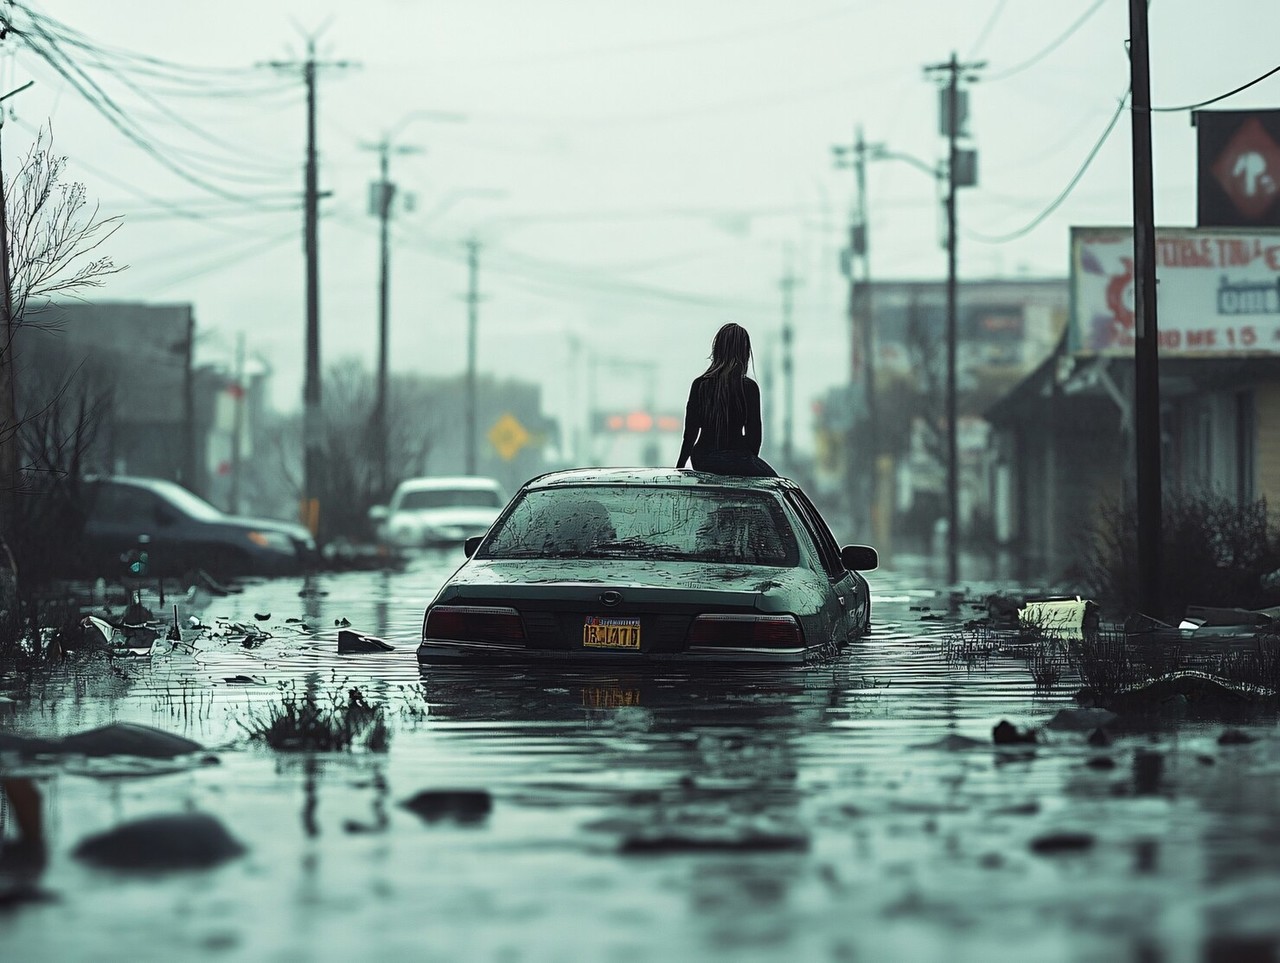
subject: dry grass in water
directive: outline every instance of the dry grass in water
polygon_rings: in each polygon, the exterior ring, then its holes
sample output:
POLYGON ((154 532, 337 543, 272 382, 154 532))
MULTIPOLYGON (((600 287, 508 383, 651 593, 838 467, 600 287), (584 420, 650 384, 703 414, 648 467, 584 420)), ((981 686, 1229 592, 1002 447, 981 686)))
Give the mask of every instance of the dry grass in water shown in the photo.
POLYGON ((263 714, 254 713, 243 726, 251 740, 261 742, 278 751, 348 751, 359 746, 374 752, 387 751, 390 738, 383 705, 369 703, 359 688, 337 689, 327 694, 320 694, 317 678, 313 675, 308 677, 301 695, 293 683, 280 684, 281 699, 263 714))

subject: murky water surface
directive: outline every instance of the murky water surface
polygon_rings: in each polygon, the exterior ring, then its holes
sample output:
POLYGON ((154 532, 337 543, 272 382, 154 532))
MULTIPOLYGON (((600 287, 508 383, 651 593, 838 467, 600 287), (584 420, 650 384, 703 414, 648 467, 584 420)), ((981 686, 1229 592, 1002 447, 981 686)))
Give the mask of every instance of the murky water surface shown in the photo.
POLYGON ((1220 724, 1181 722, 1092 749, 1081 734, 1053 734, 1031 752, 991 748, 993 724, 1040 725, 1070 701, 1071 677, 1047 695, 1036 695, 1026 662, 1001 655, 973 665, 947 661, 940 641, 975 610, 939 608, 931 579, 883 571, 873 576, 874 634, 834 665, 806 670, 707 674, 418 669, 413 648, 424 604, 460 556, 421 556, 402 574, 358 573, 317 579, 318 594, 300 598, 301 581, 271 582, 201 607, 199 616, 260 623, 272 636, 253 649, 225 639, 199 639, 194 653, 159 644, 153 656, 102 674, 55 679, 26 704, 0 705, 4 728, 53 736, 119 720, 156 725, 210 745, 220 763, 179 767, 84 759, 26 766, 43 788, 51 851, 41 885, 54 899, 0 911, 0 957, 7 960, 131 959, 636 960, 1275 960, 1280 923, 1280 742, 1271 719, 1246 726, 1257 742, 1219 746, 1220 724), (136 877, 88 869, 69 854, 80 839, 138 816, 187 810, 215 814, 248 849, 247 856, 211 871, 136 877), (390 750, 310 755, 277 753, 247 740, 245 726, 313 672, 325 694, 356 688, 390 708, 390 750), (484 789, 492 795, 492 812, 477 822, 426 821, 398 804, 424 789, 484 789), (350 657, 336 654, 336 619, 400 644, 395 653, 350 657), (1066 832, 1091 834, 1076 848, 1040 853, 1035 841, 1066 832), (1136 754, 1161 755, 1158 783, 1134 781, 1136 754), (662 849, 662 842, 743 842, 738 851, 662 849), (930 746, 950 734, 984 742, 967 750, 930 746))

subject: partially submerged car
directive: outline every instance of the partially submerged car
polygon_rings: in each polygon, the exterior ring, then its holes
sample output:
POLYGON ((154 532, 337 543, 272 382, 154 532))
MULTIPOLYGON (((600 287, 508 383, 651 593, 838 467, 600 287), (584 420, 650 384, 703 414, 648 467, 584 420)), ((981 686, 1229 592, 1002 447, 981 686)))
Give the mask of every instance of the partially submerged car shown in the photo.
POLYGON ((388 506, 373 506, 369 514, 377 529, 379 542, 401 548, 461 544, 466 538, 486 532, 507 500, 501 486, 495 479, 469 476, 412 478, 399 483, 388 506))
POLYGON ((174 482, 157 478, 116 476, 87 478, 83 485, 85 518, 80 547, 82 563, 91 575, 179 575, 198 569, 219 575, 286 575, 300 573, 315 557, 316 545, 309 531, 301 525, 281 521, 229 515, 174 482))
POLYGON ((501 661, 698 661, 799 664, 831 657, 870 628, 871 607, 868 583, 861 572, 877 567, 877 552, 868 546, 839 547, 816 508, 795 483, 783 478, 748 478, 659 469, 590 469, 550 473, 526 483, 486 534, 466 541, 467 559, 445 583, 425 611, 419 657, 422 662, 501 661))

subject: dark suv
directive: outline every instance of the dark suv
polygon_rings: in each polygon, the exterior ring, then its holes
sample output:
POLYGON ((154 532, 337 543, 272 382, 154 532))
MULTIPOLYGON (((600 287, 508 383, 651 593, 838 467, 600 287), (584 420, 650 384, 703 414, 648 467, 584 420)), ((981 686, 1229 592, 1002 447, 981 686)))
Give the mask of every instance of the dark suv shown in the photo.
POLYGON ((179 575, 198 568, 219 575, 284 575, 300 573, 315 556, 315 542, 306 528, 293 523, 228 515, 171 480, 135 477, 87 478, 84 489, 86 516, 82 539, 83 560, 94 575, 130 574, 179 575))

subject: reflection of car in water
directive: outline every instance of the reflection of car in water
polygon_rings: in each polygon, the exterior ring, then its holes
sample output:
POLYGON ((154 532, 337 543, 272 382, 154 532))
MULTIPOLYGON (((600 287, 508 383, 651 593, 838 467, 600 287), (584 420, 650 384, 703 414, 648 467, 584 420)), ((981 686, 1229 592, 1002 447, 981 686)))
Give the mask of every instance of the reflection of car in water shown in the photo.
POLYGON ((454 477, 414 478, 403 481, 396 489, 388 505, 370 508, 370 517, 376 525, 378 541, 400 547, 413 547, 461 543, 468 537, 485 533, 506 501, 499 482, 489 478, 460 476, 454 477))
POLYGON ((294 523, 229 515, 174 482, 162 479, 135 477, 88 478, 84 484, 86 516, 81 543, 84 562, 91 574, 106 575, 124 574, 131 562, 135 574, 179 575, 197 568, 219 575, 279 575, 299 573, 315 556, 315 543, 307 529, 294 523))
POLYGON ((551 473, 527 482, 485 536, 467 540, 468 560, 448 579, 426 610, 419 656, 422 661, 498 660, 597 660, 799 663, 834 655, 870 627, 870 589, 860 571, 876 568, 876 551, 864 546, 839 547, 816 509, 796 484, 786 479, 734 477, 658 469, 592 469, 551 473))

